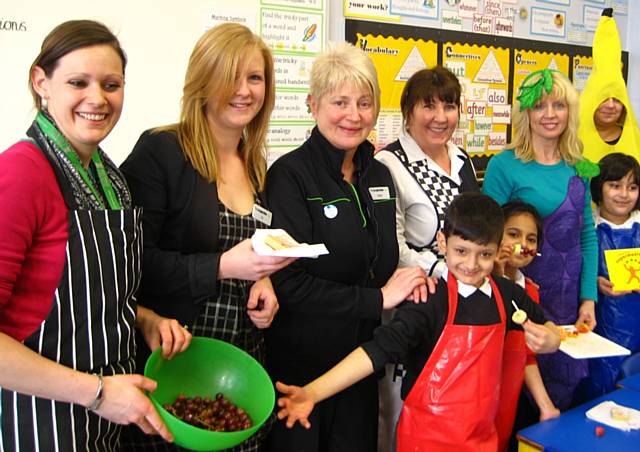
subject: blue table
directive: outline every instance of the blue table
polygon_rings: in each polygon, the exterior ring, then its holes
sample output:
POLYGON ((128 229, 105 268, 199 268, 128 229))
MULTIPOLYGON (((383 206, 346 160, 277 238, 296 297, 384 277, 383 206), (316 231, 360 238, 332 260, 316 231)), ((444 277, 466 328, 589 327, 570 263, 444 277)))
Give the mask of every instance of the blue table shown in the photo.
POLYGON ((594 406, 606 400, 611 400, 619 404, 640 410, 640 392, 627 389, 619 389, 573 409, 567 411, 558 418, 540 423, 522 430, 517 435, 519 442, 519 451, 543 450, 547 452, 580 452, 593 451, 634 452, 640 451, 640 430, 634 430, 626 432, 598 423, 587 418, 585 413, 594 406), (594 430, 597 425, 602 425, 606 431, 602 437, 597 437, 594 430))
POLYGON ((640 373, 627 377, 619 381, 618 381, 617 385, 622 388, 636 391, 640 391, 640 373))

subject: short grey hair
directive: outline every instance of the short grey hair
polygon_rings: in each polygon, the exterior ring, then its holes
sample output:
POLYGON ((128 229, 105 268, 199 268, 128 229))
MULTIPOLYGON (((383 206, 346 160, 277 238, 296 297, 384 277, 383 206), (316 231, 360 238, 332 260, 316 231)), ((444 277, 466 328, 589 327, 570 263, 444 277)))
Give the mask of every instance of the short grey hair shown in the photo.
POLYGON ((340 43, 329 43, 326 50, 317 56, 312 66, 310 78, 310 94, 318 101, 324 96, 340 88, 345 84, 351 84, 369 92, 372 97, 375 110, 376 118, 380 109, 380 91, 376 69, 372 61, 364 51, 347 42, 340 43))

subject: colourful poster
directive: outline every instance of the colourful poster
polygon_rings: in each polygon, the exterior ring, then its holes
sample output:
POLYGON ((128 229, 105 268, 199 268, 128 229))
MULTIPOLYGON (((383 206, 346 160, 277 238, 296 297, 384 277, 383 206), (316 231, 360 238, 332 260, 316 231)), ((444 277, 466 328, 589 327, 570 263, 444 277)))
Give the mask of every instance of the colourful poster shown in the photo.
POLYGON ((632 290, 640 290, 640 249, 635 248, 633 249, 625 249, 605 250, 605 259, 610 277, 610 279, 613 284, 613 289, 617 291, 632 290))
POLYGON ((569 55, 562 54, 523 50, 516 49, 514 52, 514 76, 513 80, 514 86, 512 103, 518 94, 517 92, 518 88, 526 77, 533 72, 547 68, 557 70, 568 76, 569 72, 570 59, 569 55))
POLYGON ((282 89, 276 91, 276 102, 271 117, 272 124, 279 121, 285 121, 299 123, 303 122, 310 123, 314 120, 306 105, 307 91, 289 91, 282 89))
POLYGON ((492 153, 499 149, 495 142, 504 142, 496 137, 506 137, 508 122, 503 120, 496 120, 494 109, 502 111, 509 108, 507 96, 508 89, 510 50, 501 48, 446 42, 443 46, 443 65, 456 74, 461 82, 463 93, 462 112, 458 129, 462 132, 465 139, 463 146, 468 152, 481 154, 492 153))
POLYGON ((564 38, 566 33, 566 12, 561 10, 532 7, 530 11, 530 33, 533 35, 537 35, 550 36, 556 38, 564 38))
POLYGON ((381 91, 381 109, 400 110, 400 97, 405 83, 416 71, 428 67, 434 67, 437 63, 437 44, 432 41, 428 41, 389 37, 358 34, 356 46, 363 49, 373 61, 377 69, 381 91))
POLYGON ((391 0, 391 13, 396 15, 431 19, 438 19, 438 0, 391 0))
POLYGON ((261 5, 280 6, 280 7, 285 6, 300 8, 311 9, 323 10, 323 0, 261 0, 261 5))
POLYGON ((581 92, 583 91, 586 81, 591 73, 593 69, 593 60, 591 56, 577 55, 573 57, 573 83, 577 90, 581 92))
POLYGON ((292 89, 296 88, 307 91, 309 86, 310 69, 316 56, 311 56, 295 54, 287 54, 274 51, 275 77, 277 89, 283 88, 292 89))
POLYGON ((365 18, 377 20, 382 20, 399 21, 400 17, 396 15, 392 15, 390 9, 390 0, 344 0, 343 7, 344 17, 352 17, 365 18))
POLYGON ((274 50, 298 53, 314 54, 323 50, 324 39, 323 14, 290 10, 262 8, 261 15, 260 33, 265 42, 274 50))
POLYGON ((416 71, 435 66, 437 62, 437 44, 432 41, 428 41, 389 37, 357 34, 357 41, 356 46, 363 49, 374 62, 378 75, 381 92, 381 111, 376 128, 377 133, 370 137, 374 143, 379 146, 389 143, 397 138, 401 130, 402 123, 399 119, 401 94, 406 82, 416 71))
POLYGON ((280 122, 270 124, 267 134, 267 140, 270 148, 286 148, 290 150, 295 148, 308 139, 315 124, 306 124, 298 122, 280 122))

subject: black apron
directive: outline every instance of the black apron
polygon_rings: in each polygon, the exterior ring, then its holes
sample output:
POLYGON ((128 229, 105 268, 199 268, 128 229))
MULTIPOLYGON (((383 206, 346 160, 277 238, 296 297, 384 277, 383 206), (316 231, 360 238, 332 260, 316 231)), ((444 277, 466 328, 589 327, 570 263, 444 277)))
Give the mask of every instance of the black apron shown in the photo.
MULTIPOLYGON (((68 215, 69 233, 63 272, 48 316, 34 333, 24 341, 24 345, 51 360, 80 371, 105 375, 134 373, 135 336, 134 331, 137 306, 135 295, 140 281, 142 241, 141 209, 105 210, 76 210, 70 206, 68 215)), ((59 451, 118 451, 120 426, 112 423, 79 405, 59 402, 18 393, 0 388, 0 452, 59 451)), ((67 206, 75 205, 69 186, 56 165, 52 163, 67 206)))

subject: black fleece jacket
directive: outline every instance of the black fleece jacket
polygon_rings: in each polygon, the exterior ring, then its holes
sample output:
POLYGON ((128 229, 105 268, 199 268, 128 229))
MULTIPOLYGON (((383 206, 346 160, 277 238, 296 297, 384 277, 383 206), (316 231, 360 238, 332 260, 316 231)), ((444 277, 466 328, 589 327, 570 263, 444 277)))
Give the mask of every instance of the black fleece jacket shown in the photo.
POLYGON ((316 127, 307 141, 299 148, 278 159, 268 171, 266 189, 267 202, 273 214, 273 227, 283 228, 300 242, 326 244, 330 254, 314 259, 300 259, 271 277, 281 306, 274 322, 266 332, 268 368, 273 378, 296 384, 302 384, 327 370, 360 344, 371 339, 373 330, 379 322, 382 309, 381 289, 396 268, 398 261, 398 248, 395 229, 395 189, 390 174, 384 165, 373 159, 373 146, 367 142, 360 145, 354 157, 355 169, 353 184, 346 182, 341 172, 344 151, 333 147, 322 135, 316 127))

